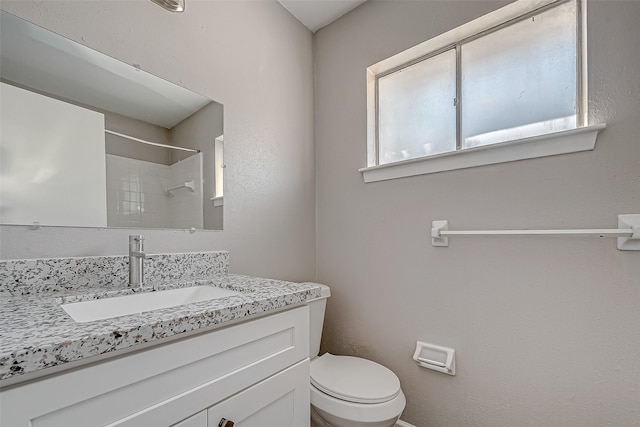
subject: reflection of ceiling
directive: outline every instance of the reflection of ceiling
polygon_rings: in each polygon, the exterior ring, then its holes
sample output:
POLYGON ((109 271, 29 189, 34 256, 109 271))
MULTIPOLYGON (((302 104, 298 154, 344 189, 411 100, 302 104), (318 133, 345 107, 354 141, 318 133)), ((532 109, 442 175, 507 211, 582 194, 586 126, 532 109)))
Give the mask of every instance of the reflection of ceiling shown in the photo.
POLYGON ((367 0, 278 0, 284 7, 308 28, 313 32, 317 31, 366 1, 367 0))
POLYGON ((2 11, 0 26, 0 74, 2 79, 28 88, 99 109, 113 112, 167 128, 171 128, 210 102, 209 99, 98 52, 2 11))

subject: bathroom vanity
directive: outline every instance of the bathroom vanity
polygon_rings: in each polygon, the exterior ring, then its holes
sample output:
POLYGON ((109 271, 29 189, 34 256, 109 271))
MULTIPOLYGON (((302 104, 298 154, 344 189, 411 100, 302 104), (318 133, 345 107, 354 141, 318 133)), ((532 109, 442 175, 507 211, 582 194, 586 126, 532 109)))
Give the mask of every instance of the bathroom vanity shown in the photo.
POLYGON ((244 426, 303 426, 309 424, 309 313, 305 302, 320 295, 318 286, 228 274, 228 252, 211 253, 163 255, 153 260, 146 276, 157 290, 181 288, 194 285, 219 287, 236 291, 237 295, 89 322, 76 322, 59 306, 65 303, 125 295, 138 292, 121 285, 127 272, 126 257, 108 257, 56 260, 0 261, 0 277, 2 285, 0 363, 0 424, 4 426, 172 426, 191 427, 218 426, 223 418, 244 426))

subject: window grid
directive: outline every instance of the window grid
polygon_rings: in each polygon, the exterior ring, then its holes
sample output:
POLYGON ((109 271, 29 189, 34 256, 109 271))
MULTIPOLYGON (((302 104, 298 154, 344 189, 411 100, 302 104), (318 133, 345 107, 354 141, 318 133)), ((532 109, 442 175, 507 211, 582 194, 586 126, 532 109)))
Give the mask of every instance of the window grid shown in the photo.
POLYGON ((461 58, 462 48, 462 44, 458 43, 455 47, 456 51, 456 97, 454 101, 456 108, 456 151, 462 149, 462 68, 461 66, 462 62, 461 58))

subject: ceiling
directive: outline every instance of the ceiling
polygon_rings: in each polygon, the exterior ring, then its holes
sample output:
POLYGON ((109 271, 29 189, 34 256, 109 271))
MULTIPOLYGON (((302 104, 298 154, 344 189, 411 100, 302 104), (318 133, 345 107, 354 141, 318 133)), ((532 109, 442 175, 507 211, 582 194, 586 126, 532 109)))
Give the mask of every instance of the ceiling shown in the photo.
POLYGON ((310 30, 315 33, 317 31, 366 1, 367 0, 278 0, 286 9, 310 30))

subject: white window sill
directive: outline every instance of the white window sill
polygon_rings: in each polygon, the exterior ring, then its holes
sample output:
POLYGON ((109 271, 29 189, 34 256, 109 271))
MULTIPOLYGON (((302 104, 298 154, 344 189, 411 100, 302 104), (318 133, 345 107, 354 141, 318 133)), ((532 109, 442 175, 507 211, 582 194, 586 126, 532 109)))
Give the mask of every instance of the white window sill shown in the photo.
POLYGON ((594 149, 598 133, 605 128, 607 124, 600 124, 571 130, 467 149, 377 166, 372 166, 359 169, 366 183, 440 172, 514 161, 592 150, 594 149))
POLYGON ((214 208, 215 207, 223 206, 223 196, 218 196, 220 197, 216 197, 210 198, 210 199, 213 204, 214 208))

